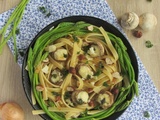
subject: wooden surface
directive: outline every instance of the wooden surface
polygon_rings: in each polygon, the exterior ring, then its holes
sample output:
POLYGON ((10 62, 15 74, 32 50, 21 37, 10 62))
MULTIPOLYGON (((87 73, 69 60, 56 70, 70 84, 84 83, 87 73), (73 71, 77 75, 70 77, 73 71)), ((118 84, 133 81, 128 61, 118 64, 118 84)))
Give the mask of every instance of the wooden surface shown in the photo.
MULTIPOLYGON (((2 55, 0 55, 0 103, 11 101, 14 101, 21 105, 21 106, 24 110, 25 114, 25 120, 40 120, 42 119, 38 116, 33 116, 31 112, 32 108, 29 103, 27 99, 23 90, 22 83, 21 75, 21 71, 20 67, 16 64, 10 51, 7 45, 6 45, 3 51, 2 55)), ((130 31, 124 30, 127 35, 133 47, 137 53, 144 65, 148 73, 149 74, 158 90, 160 91, 160 83, 159 85, 160 77, 160 62, 159 64, 160 58, 160 25, 158 22, 158 24, 154 30, 148 32, 144 32, 142 37, 138 39, 134 37, 133 38, 132 31, 130 31), (155 45, 151 48, 146 48, 145 46, 145 42, 147 40, 149 40, 155 45)), ((159 22, 160 18, 160 0, 153 0, 152 2, 148 2, 145 0, 107 0, 108 3, 118 19, 119 17, 126 12, 131 12, 131 11, 135 12, 139 15, 143 13, 148 12, 155 14, 159 22)), ((0 13, 1 13, 17 5, 20 1, 21 0, 0 0, 0 13)))

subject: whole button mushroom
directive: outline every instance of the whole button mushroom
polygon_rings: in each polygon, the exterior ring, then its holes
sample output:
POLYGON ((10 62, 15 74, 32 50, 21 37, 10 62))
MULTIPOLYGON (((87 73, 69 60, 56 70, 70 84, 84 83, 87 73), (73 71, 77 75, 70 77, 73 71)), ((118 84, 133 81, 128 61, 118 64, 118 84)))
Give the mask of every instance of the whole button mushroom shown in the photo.
POLYGON ((155 17, 156 16, 150 13, 142 13, 144 14, 140 15, 139 20, 139 26, 143 29, 141 30, 147 31, 152 30, 157 24, 157 18, 155 17))
POLYGON ((71 98, 73 102, 73 103, 77 105, 78 104, 83 104, 88 103, 89 96, 87 92, 83 90, 76 90, 78 91, 74 91, 72 94, 71 98))
POLYGON ((103 45, 99 42, 93 42, 93 43, 87 52, 91 57, 96 57, 104 55, 104 49, 103 45))
POLYGON ((137 14, 133 12, 130 12, 123 14, 121 18, 121 25, 124 29, 131 30, 135 29, 138 25, 139 23, 139 18, 137 14))
POLYGON ((107 109, 108 108, 112 105, 114 101, 114 97, 113 94, 108 91, 104 91, 106 92, 100 93, 99 94, 97 98, 97 101, 103 109, 107 109))
POLYGON ((89 66, 85 65, 80 65, 79 68, 78 72, 83 79, 86 79, 94 77, 93 76, 93 72, 91 68, 89 66))

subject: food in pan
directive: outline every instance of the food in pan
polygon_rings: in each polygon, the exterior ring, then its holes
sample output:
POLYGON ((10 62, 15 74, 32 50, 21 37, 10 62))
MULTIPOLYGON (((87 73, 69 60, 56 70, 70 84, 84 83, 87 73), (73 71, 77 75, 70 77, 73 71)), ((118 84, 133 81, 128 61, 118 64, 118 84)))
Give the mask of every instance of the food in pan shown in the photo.
POLYGON ((51 119, 56 120, 70 119, 83 120, 95 118, 96 119, 102 119, 106 118, 114 113, 125 109, 130 103, 133 99, 134 95, 138 93, 137 84, 135 80, 135 76, 133 68, 125 46, 121 40, 121 39, 117 37, 111 33, 105 31, 103 27, 99 27, 82 21, 74 23, 75 22, 63 22, 38 37, 33 47, 30 47, 28 55, 27 66, 33 94, 32 96, 33 100, 41 107, 41 110, 34 110, 32 114, 47 114, 51 119), (130 97, 130 99, 126 98, 130 97))

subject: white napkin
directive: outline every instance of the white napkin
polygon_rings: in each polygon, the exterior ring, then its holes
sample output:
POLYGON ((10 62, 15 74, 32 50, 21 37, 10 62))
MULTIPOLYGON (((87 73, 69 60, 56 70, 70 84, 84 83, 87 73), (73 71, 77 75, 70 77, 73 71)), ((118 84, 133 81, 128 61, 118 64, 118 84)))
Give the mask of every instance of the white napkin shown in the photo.
MULTIPOLYGON (((119 25, 117 20, 114 14, 107 3, 106 0, 30 0, 30 1, 25 10, 25 12, 22 20, 19 26, 20 32, 20 33, 17 37, 17 45, 18 49, 26 49, 29 45, 30 43, 38 32, 47 25, 61 18, 68 17, 66 16, 81 15, 97 17, 106 21, 110 23, 116 27, 124 34, 124 33, 120 26, 119 25), (39 11, 39 7, 41 7, 44 6, 51 14, 51 16, 47 17, 42 13, 39 11)), ((118 119, 119 120, 143 120, 147 119, 148 120, 160 120, 160 95, 154 85, 138 56, 137 56, 139 68, 139 77, 138 81, 139 89, 139 96, 134 98, 133 102, 131 104, 126 110, 118 119), (150 115, 150 117, 145 119, 144 115, 144 111, 148 111, 150 115)), ((10 10, 1 14, 0 15, 0 29, 4 25, 10 14, 12 13, 13 9, 10 10)), ((10 48, 13 53, 13 44, 12 40, 9 40, 8 45, 10 48)), ((18 63, 21 67, 22 63, 23 57, 22 58, 19 54, 18 61, 18 63)))

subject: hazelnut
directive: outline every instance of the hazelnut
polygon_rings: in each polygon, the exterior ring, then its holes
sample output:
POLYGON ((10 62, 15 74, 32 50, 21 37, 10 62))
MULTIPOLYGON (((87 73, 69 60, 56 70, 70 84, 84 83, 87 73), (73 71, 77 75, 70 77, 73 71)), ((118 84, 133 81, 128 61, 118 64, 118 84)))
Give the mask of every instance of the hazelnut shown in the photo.
POLYGON ((71 68, 70 66, 69 71, 71 74, 76 74, 76 69, 72 67, 71 68))
POLYGON ((71 91, 71 92, 75 90, 75 88, 71 86, 68 86, 67 89, 67 91, 71 91))
POLYGON ((115 88, 111 90, 111 93, 115 95, 119 93, 119 89, 117 88, 115 88))
POLYGON ((92 100, 87 104, 91 107, 95 107, 95 104, 93 100, 92 100))
POLYGON ((78 56, 78 57, 80 61, 85 59, 85 55, 81 54, 78 56))
POLYGON ((88 88, 87 91, 88 93, 92 93, 93 92, 93 88, 88 88))
POLYGON ((140 31, 134 31, 133 35, 138 38, 142 37, 142 32, 140 31))
POLYGON ((40 92, 44 90, 44 87, 41 85, 37 85, 36 88, 36 90, 40 92))

